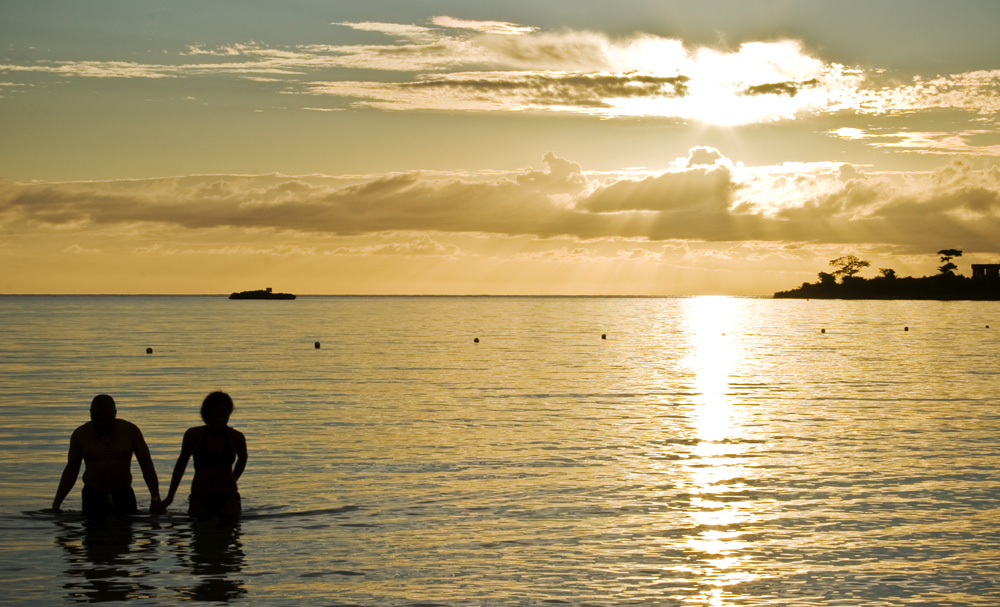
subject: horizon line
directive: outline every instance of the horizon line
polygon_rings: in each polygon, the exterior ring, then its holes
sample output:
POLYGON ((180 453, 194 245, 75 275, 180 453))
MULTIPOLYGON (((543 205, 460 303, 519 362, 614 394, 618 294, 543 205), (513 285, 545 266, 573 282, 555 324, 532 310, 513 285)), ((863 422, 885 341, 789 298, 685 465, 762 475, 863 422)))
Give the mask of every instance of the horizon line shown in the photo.
MULTIPOLYGON (((404 294, 356 293, 335 294, 312 293, 308 294, 296 294, 296 297, 313 297, 374 298, 378 297, 443 298, 679 298, 718 297, 760 299, 773 298, 773 295, 739 295, 711 293, 686 295, 652 294, 491 294, 487 293, 473 294, 444 294, 426 293, 404 294)), ((229 293, 0 293, 0 297, 224 297, 228 298, 229 293)))

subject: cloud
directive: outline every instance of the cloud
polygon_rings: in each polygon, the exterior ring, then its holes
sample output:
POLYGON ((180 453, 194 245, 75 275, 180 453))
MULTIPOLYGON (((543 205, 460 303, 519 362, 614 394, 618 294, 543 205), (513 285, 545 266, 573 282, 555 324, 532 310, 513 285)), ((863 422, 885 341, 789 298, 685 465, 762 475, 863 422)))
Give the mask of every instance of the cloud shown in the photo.
POLYGON ((864 174, 861 170, 854 166, 847 164, 843 164, 840 168, 838 174, 840 181, 847 181, 854 179, 862 178, 864 174))
POLYGON ((770 83, 751 86, 745 90, 745 94, 750 95, 786 95, 794 98, 801 88, 819 85, 819 81, 816 77, 803 82, 788 82, 770 83))
POLYGON ((515 181, 518 185, 528 186, 551 192, 574 192, 579 191, 587 186, 587 180, 583 173, 580 165, 557 156, 551 152, 547 152, 543 157, 543 161, 548 170, 540 171, 528 170, 516 176, 515 181))
POLYGON ((858 91, 857 108, 862 113, 880 114, 937 109, 959 109, 982 115, 992 115, 1000 112, 1000 70, 982 70, 938 77, 927 81, 915 76, 912 84, 898 85, 890 83, 877 88, 875 81, 872 88, 858 91))
POLYGON ((72 255, 89 254, 100 253, 102 250, 95 248, 87 248, 83 247, 78 244, 74 244, 62 250, 63 252, 68 253, 72 255))
POLYGON ((431 19, 433 24, 444 28, 464 29, 476 31, 484 33, 506 35, 518 35, 530 33, 536 30, 537 28, 519 25, 507 22, 491 21, 481 21, 463 20, 445 16, 438 16, 431 19))
POLYGON ((463 254, 457 245, 441 243, 427 235, 420 235, 408 240, 371 244, 360 246, 343 246, 324 253, 325 255, 340 256, 385 256, 426 257, 437 257, 454 258, 463 254))
MULTIPOLYGON (((624 74, 632 72, 641 72, 653 75, 660 75, 657 70, 644 69, 637 65, 629 65, 623 49, 618 48, 607 36, 590 32, 572 32, 546 33, 542 32, 528 36, 482 36, 471 41, 490 59, 491 66, 503 70, 531 70, 575 72, 583 74, 594 73, 605 73, 624 74)), ((678 76, 674 70, 666 76, 678 76)))
POLYGON ((179 68, 159 65, 151 65, 122 61, 77 61, 56 63, 50 62, 43 62, 31 65, 0 65, 0 72, 5 72, 10 74, 23 73, 46 73, 64 76, 99 78, 139 78, 154 79, 167 78, 175 75, 179 68))
POLYGON ((717 149, 703 146, 699 146, 689 150, 689 153, 686 165, 687 167, 704 166, 713 166, 721 162, 725 164, 727 160, 717 149))
POLYGON ((683 96, 687 77, 658 77, 639 75, 619 75, 524 72, 475 72, 422 77, 416 81, 401 83, 389 83, 354 81, 317 82, 310 85, 310 94, 363 98, 357 105, 394 110, 439 110, 512 111, 535 110, 566 111, 603 115, 612 110, 609 99, 664 98, 683 96))
POLYGON ((266 257, 284 257, 312 255, 317 251, 314 247, 305 247, 297 245, 283 244, 268 246, 260 246, 238 245, 185 247, 173 246, 167 246, 161 243, 156 243, 152 245, 137 247, 131 252, 136 255, 151 256, 179 256, 192 255, 203 256, 207 255, 229 257, 255 256, 266 257))
POLYGON ((350 62, 373 67, 385 60, 385 53, 403 53, 396 65, 409 66, 424 60, 429 71, 433 60, 439 61, 437 73, 422 73, 411 79, 391 81, 357 80, 316 81, 303 88, 308 93, 359 99, 356 105, 395 110, 503 111, 568 111, 605 117, 658 116, 730 124, 789 117, 804 111, 835 111, 855 100, 862 75, 835 64, 827 64, 807 54, 797 41, 746 43, 733 53, 704 48, 688 50, 681 41, 644 35, 618 40, 590 32, 538 33, 510 36, 482 36, 462 39, 442 37, 431 44, 353 48, 350 62), (462 66, 477 65, 491 68, 477 71, 461 71, 462 66))
POLYGON ((786 209, 779 214, 780 219, 789 221, 796 234, 807 235, 811 230, 826 229, 826 238, 799 238, 819 242, 868 242, 912 246, 933 243, 979 251, 998 252, 998 246, 994 235, 1000 227, 1000 171, 995 167, 982 171, 963 161, 951 161, 930 175, 910 177, 901 181, 882 176, 848 179, 826 193, 812 198, 799 207, 786 209))
POLYGON ((532 26, 500 21, 473 21, 438 15, 425 24, 374 22, 334 22, 335 26, 382 35, 389 39, 363 44, 319 44, 277 47, 255 42, 234 43, 215 47, 196 45, 161 65, 131 61, 40 61, 0 65, 6 81, 31 72, 60 77, 161 79, 192 77, 242 77, 293 95, 332 95, 363 107, 398 110, 577 112, 605 118, 654 117, 729 125, 792 119, 796 116, 845 112, 868 116, 954 108, 988 119, 1000 112, 1000 70, 983 70, 901 82, 878 69, 864 70, 825 60, 796 40, 750 41, 733 49, 686 45, 683 40, 642 33, 617 38, 591 31, 542 31, 532 26), (385 72, 344 78, 343 69, 385 72))
POLYGON ((994 131, 982 129, 973 129, 962 131, 928 131, 870 132, 854 128, 843 128, 829 132, 834 136, 845 139, 860 141, 866 141, 869 146, 875 148, 892 149, 903 152, 926 155, 969 156, 996 157, 1000 156, 1000 145, 992 144, 981 145, 973 142, 979 137, 995 135, 994 131))
POLYGON ((423 26, 380 22, 335 22, 330 25, 342 26, 361 31, 377 32, 402 39, 429 40, 436 38, 434 30, 423 26))
POLYGON ((458 179, 428 179, 414 173, 386 175, 348 186, 316 184, 299 178, 218 177, 51 184, 3 184, 0 188, 0 214, 12 222, 42 223, 55 226, 81 223, 104 224, 168 224, 194 229, 219 227, 262 228, 347 235, 402 230, 556 235, 566 229, 560 224, 567 215, 564 203, 557 202, 558 195, 583 184, 574 164, 553 155, 546 155, 547 171, 524 170, 519 176, 522 183, 504 178, 491 182, 471 182, 458 179))
POLYGON ((631 211, 654 212, 660 215, 661 220, 685 221, 698 217, 700 222, 704 218, 727 214, 738 186, 734 181, 727 159, 716 149, 704 147, 690 149, 685 169, 669 171, 639 180, 621 179, 598 189, 580 202, 580 207, 593 213, 617 213, 631 211))
POLYGON ((189 45, 186 51, 181 55, 198 56, 227 57, 233 57, 245 54, 248 49, 253 48, 244 44, 235 44, 211 48, 204 45, 189 45))
POLYGON ((636 181, 624 180, 602 187, 582 202, 582 208, 595 213, 613 213, 625 211, 648 211, 663 214, 671 214, 691 211, 700 215, 724 213, 730 205, 735 187, 728 169, 722 168, 704 169, 700 167, 680 172, 666 172, 660 175, 636 181))
POLYGON ((848 140, 862 140, 868 135, 861 129, 850 127, 842 127, 829 132, 830 134, 848 140))
POLYGON ((516 261, 570 263, 625 263, 650 264, 661 263, 665 260, 666 256, 662 248, 658 251, 645 248, 635 247, 628 249, 619 249, 611 253, 605 252, 600 248, 595 246, 562 246, 538 251, 526 252, 514 254, 511 258, 516 261))
POLYGON ((950 162, 931 174, 868 174, 842 162, 745 168, 711 148, 694 148, 669 169, 645 176, 590 178, 580 165, 550 152, 544 156, 542 169, 525 169, 514 174, 453 176, 400 173, 349 181, 330 178, 270 176, 215 176, 107 182, 0 184, 0 233, 23 233, 33 230, 56 230, 69 233, 95 226, 124 226, 139 233, 168 226, 189 230, 232 229, 343 236, 399 232, 420 235, 363 250, 344 247, 339 254, 456 256, 460 252, 435 238, 435 234, 486 234, 543 238, 568 237, 583 240, 634 239, 649 241, 813 243, 839 244, 864 243, 903 247, 952 246, 972 251, 1000 252, 1000 168, 980 169, 967 162, 950 162))
POLYGON ((619 249, 614 259, 617 261, 639 263, 661 263, 665 260, 666 256, 663 251, 652 251, 648 249, 641 248, 619 249))

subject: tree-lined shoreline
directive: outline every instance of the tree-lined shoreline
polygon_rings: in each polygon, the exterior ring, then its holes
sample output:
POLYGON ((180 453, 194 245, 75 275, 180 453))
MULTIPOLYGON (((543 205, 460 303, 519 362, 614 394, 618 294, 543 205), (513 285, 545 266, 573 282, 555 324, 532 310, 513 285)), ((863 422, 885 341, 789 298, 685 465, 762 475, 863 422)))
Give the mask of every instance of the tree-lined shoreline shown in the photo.
POLYGON ((819 272, 817 283, 804 283, 798 288, 774 293, 774 298, 859 299, 913 299, 936 300, 1000 300, 1000 281, 981 278, 972 278, 956 273, 958 266, 952 261, 962 255, 962 250, 945 249, 938 252, 942 264, 937 275, 918 277, 900 277, 891 268, 880 268, 878 276, 871 278, 856 276, 865 268, 870 267, 870 262, 853 255, 846 255, 830 261, 835 270, 831 272, 819 272))

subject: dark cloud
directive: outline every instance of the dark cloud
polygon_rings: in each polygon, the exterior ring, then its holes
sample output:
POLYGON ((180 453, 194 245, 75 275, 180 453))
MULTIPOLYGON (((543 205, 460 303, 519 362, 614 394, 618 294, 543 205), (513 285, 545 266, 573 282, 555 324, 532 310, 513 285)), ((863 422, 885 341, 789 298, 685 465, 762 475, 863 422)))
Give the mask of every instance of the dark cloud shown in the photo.
POLYGON ((765 95, 769 94, 778 95, 786 95, 792 97, 796 96, 801 89, 807 87, 819 85, 817 78, 802 82, 787 82, 769 83, 748 87, 744 92, 745 95, 765 95))
POLYGON ((700 166, 677 172, 670 172, 640 180, 622 180, 599 189, 581 202, 580 207, 590 212, 605 213, 628 211, 651 211, 661 213, 695 212, 713 215, 726 212, 731 202, 736 188, 730 170, 722 165, 709 168, 700 166))
POLYGON ((493 75, 477 77, 450 76, 446 77, 425 77, 415 82, 399 83, 398 89, 439 90, 445 95, 492 100, 499 96, 504 98, 517 97, 527 102, 545 106, 556 105, 603 108, 608 106, 606 98, 679 97, 686 95, 688 78, 684 76, 660 77, 637 74, 612 75, 608 74, 554 74, 512 73, 497 77, 493 75))
POLYGON ((1000 245, 995 236, 1000 227, 1000 177, 996 170, 978 171, 965 162, 952 162, 928 178, 903 182, 884 178, 867 178, 857 173, 828 193, 806 201, 799 207, 784 210, 777 215, 788 238, 801 241, 836 243, 881 243, 894 245, 939 248, 952 246, 982 252, 1000 252, 1000 245))

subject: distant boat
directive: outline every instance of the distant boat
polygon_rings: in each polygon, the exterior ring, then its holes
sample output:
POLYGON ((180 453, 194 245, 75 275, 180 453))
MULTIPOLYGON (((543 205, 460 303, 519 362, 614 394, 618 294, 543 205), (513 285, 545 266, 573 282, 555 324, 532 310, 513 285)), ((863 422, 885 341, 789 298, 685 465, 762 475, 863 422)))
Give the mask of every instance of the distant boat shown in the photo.
POLYGON ((292 300, 296 298, 296 295, 288 293, 274 293, 270 287, 262 290, 243 291, 241 292, 234 292, 229 295, 229 299, 234 300, 252 299, 253 300, 292 300))

